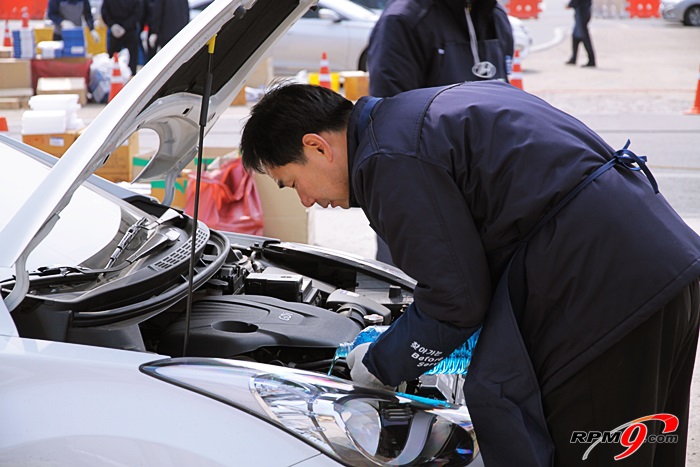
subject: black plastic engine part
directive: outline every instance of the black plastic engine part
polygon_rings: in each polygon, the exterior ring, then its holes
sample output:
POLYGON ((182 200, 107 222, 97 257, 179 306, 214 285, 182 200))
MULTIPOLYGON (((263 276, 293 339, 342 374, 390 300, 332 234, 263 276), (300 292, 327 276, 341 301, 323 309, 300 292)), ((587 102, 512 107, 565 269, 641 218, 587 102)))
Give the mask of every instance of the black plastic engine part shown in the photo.
MULTIPOLYGON (((341 342, 352 341, 361 330, 361 326, 353 320, 328 310, 301 303, 291 303, 271 297, 257 296, 213 296, 193 302, 188 345, 188 356, 219 357, 228 358, 248 353, 264 347, 319 348, 335 348, 341 342)), ((173 356, 181 356, 186 324, 183 316, 166 328, 162 334, 158 346, 157 352, 173 356)))
POLYGON ((350 303, 358 305, 365 309, 368 313, 381 315, 384 319, 384 324, 391 324, 391 312, 388 308, 373 300, 365 297, 356 293, 345 290, 339 289, 329 295, 326 301, 327 306, 330 307, 341 306, 350 303))
POLYGON ((302 302, 302 289, 303 279, 301 275, 293 274, 274 274, 252 273, 245 278, 245 291, 246 295, 261 295, 278 298, 282 300, 297 302, 302 302))

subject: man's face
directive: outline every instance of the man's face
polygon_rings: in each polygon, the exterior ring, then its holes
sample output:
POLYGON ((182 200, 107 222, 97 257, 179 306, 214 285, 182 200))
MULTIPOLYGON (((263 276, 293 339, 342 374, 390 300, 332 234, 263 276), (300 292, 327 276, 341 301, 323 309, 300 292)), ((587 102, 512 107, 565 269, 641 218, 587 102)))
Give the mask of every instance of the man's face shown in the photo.
POLYGON ((290 187, 295 189, 302 203, 306 208, 317 204, 322 207, 340 207, 345 209, 349 208, 349 191, 347 159, 343 152, 345 142, 344 137, 322 132, 322 136, 311 134, 304 137, 304 151, 306 158, 306 163, 290 163, 279 167, 267 168, 266 172, 281 188, 290 187), (343 143, 342 147, 333 143, 343 143))

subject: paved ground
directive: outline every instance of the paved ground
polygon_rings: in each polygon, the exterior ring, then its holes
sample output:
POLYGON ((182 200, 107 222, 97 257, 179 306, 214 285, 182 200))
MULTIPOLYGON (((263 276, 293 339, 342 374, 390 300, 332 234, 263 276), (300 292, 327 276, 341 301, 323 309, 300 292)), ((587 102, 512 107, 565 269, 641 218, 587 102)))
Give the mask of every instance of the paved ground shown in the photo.
MULTIPOLYGON (((549 0, 540 18, 526 23, 535 40, 534 52, 523 60, 525 90, 574 115, 599 133, 614 147, 620 147, 629 137, 637 154, 645 154, 664 194, 688 223, 700 233, 700 116, 685 116, 682 112, 692 106, 698 83, 698 67, 700 63, 700 28, 689 28, 655 19, 610 19, 594 18, 590 27, 599 67, 595 69, 585 69, 563 65, 570 53, 569 37, 573 16, 572 10, 564 10, 564 0, 549 0)), ((314 243, 372 258, 375 253, 374 237, 361 211, 312 208, 314 243)), ((241 125, 248 113, 248 107, 233 107, 223 115, 207 137, 205 144, 209 146, 234 146, 238 144, 241 125)), ((691 423, 688 454, 688 466, 700 466, 700 362, 696 367, 691 405, 691 423)), ((21 111, 0 111, 0 115, 8 118, 11 136, 19 138, 21 111)), ((88 105, 80 113, 87 122, 102 110, 102 106, 88 105)), ((142 144, 149 144, 148 139, 142 139, 142 144)))

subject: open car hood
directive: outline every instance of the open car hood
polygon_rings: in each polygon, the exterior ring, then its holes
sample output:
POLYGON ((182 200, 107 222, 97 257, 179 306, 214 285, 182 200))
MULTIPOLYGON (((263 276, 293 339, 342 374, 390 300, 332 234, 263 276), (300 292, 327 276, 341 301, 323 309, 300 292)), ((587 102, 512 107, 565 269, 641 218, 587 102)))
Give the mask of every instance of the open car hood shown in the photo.
POLYGON ((205 132, 209 130, 243 87, 247 78, 272 44, 282 36, 290 26, 314 4, 316 0, 216 0, 194 19, 130 80, 124 88, 105 108, 55 165, 38 189, 32 194, 0 233, 0 266, 22 268, 29 253, 51 229, 78 186, 106 162, 110 155, 135 131, 146 128, 154 130, 160 138, 159 149, 139 176, 138 180, 166 179, 166 184, 172 184, 179 173, 195 156, 198 148, 200 112, 210 58, 209 45, 215 36, 212 58, 212 81, 205 132))

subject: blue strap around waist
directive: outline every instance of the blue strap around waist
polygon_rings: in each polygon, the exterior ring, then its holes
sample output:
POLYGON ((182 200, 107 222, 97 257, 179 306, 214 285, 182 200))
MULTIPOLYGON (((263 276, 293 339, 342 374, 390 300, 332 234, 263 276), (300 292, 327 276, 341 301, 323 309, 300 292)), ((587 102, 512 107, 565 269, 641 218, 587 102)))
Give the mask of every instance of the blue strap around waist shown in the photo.
POLYGON ((659 193, 658 185, 646 163, 647 158, 644 156, 638 156, 628 149, 631 140, 627 140, 625 146, 614 153, 613 158, 593 172, 573 189, 549 211, 546 214, 525 237, 518 242, 520 245, 526 243, 550 220, 573 199, 576 195, 597 178, 615 165, 619 164, 630 170, 637 171, 641 170, 649 180, 652 187, 655 193, 659 193))

